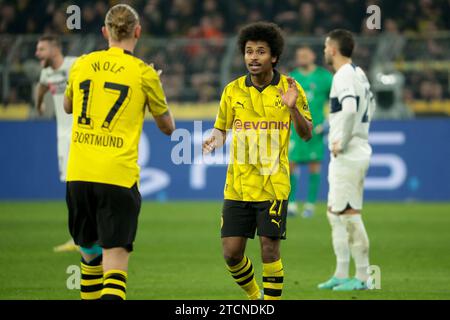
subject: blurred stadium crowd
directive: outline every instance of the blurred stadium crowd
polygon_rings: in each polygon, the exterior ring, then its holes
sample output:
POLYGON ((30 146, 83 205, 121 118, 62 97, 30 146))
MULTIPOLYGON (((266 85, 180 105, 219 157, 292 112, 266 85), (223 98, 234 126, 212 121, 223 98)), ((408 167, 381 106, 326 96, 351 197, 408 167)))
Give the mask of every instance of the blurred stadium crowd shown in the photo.
MULTIPOLYGON (((350 29, 360 37, 354 61, 370 72, 373 82, 376 72, 397 72, 402 80, 401 99, 407 104, 413 100, 432 101, 442 101, 450 98, 450 32, 450 0, 405 0, 401 1, 377 0, 310 1, 298 0, 275 1, 243 0, 238 1, 222 0, 139 0, 125 1, 135 7, 140 14, 144 37, 137 49, 136 55, 164 70, 162 79, 170 102, 206 102, 218 100, 222 84, 245 71, 239 54, 231 44, 236 33, 243 24, 263 20, 273 21, 280 25, 289 39, 279 67, 285 73, 295 67, 295 48, 300 45, 309 43, 317 53, 318 64, 322 64, 323 37, 327 32, 337 27, 350 29), (376 3, 381 9, 381 30, 371 30, 366 27, 366 7, 376 3), (228 48, 234 49, 234 56, 227 52, 228 48)), ((24 64, 34 59, 34 41, 22 42, 17 53, 8 55, 13 47, 14 40, 18 35, 51 33, 84 36, 91 34, 97 35, 89 50, 105 48, 106 44, 100 36, 100 29, 108 8, 120 1, 76 1, 72 2, 19 0, 11 1, 0 0, 0 46, 2 73, 6 68, 11 80, 8 92, 2 92, 1 99, 5 104, 30 101, 29 83, 33 76, 24 64), (76 3, 81 9, 81 30, 68 30, 66 26, 66 7, 76 3)), ((75 47, 70 38, 64 43, 66 54, 79 55, 88 47, 75 47)))
MULTIPOLYGON (((170 37, 198 36, 208 38, 234 34, 242 24, 262 20, 271 20, 280 25, 287 34, 308 35, 322 35, 336 27, 346 28, 357 33, 372 33, 365 27, 366 9, 370 4, 378 4, 383 10, 383 20, 394 19, 400 32, 426 33, 432 31, 450 29, 450 20, 448 16, 450 9, 450 1, 430 0, 392 1, 386 0, 352 0, 336 1, 318 0, 314 1, 292 0, 281 1, 271 0, 243 0, 237 1, 217 0, 138 0, 136 1, 120 1, 134 6, 140 14, 144 33, 155 36, 170 37)), ((98 32, 109 7, 120 2, 99 0, 93 1, 47 1, 11 0, 9 1, 0 1, 0 33, 42 33, 49 32, 66 33, 66 7, 76 3, 81 8, 84 33, 98 32)))

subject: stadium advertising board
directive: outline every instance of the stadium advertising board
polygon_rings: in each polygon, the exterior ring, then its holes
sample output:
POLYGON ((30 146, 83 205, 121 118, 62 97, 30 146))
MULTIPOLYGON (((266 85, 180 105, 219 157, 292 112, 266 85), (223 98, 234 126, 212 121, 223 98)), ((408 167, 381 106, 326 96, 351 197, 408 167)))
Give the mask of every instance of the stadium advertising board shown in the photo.
MULTIPOLYGON (((368 202, 372 200, 395 201, 450 201, 450 172, 447 168, 450 160, 450 149, 446 140, 450 135, 450 119, 427 119, 405 121, 374 121, 371 128, 370 140, 373 150, 370 168, 365 183, 365 198, 368 202)), ((177 122, 177 131, 169 138, 160 133, 153 121, 145 123, 139 151, 139 163, 141 167, 140 189, 144 198, 162 201, 171 200, 218 200, 222 198, 229 150, 228 146, 204 158, 201 154, 201 142, 213 125, 212 121, 185 121, 177 122)), ((0 199, 63 199, 65 192, 65 186, 59 182, 56 152, 56 123, 49 121, 35 122, 0 122, 0 132, 2 139, 0 177, 0 199)), ((327 187, 326 178, 328 157, 325 157, 319 199, 326 199, 327 187)), ((299 199, 304 199, 306 194, 307 170, 302 167, 299 195, 299 199)))

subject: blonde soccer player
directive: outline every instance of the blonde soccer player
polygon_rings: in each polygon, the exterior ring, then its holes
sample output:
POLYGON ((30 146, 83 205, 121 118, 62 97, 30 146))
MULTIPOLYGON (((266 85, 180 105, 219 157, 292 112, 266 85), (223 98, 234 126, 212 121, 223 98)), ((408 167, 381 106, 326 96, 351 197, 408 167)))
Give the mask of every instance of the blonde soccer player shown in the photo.
POLYGON ((109 44, 109 49, 93 52, 77 59, 71 70, 64 103, 65 111, 73 114, 73 125, 67 176, 67 202, 69 213, 69 228, 76 244, 80 245, 82 257, 81 266, 81 299, 125 299, 129 257, 135 239, 141 202, 141 198, 138 188, 139 175, 138 158, 138 144, 143 125, 145 110, 149 109, 161 131, 169 136, 175 127, 157 71, 132 54, 141 33, 141 28, 136 11, 128 5, 120 4, 113 7, 108 11, 102 31, 109 44), (95 250, 97 245, 102 249, 102 254, 95 250))

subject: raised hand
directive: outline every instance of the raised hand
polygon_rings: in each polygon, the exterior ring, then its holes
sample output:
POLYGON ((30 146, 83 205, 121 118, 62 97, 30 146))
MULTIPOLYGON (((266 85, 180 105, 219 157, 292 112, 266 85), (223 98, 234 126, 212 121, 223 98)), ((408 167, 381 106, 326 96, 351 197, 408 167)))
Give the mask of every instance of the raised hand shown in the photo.
POLYGON ((292 77, 287 77, 288 84, 288 88, 285 93, 280 87, 279 91, 283 102, 289 108, 294 108, 296 107, 296 103, 298 96, 299 92, 295 81, 292 77))

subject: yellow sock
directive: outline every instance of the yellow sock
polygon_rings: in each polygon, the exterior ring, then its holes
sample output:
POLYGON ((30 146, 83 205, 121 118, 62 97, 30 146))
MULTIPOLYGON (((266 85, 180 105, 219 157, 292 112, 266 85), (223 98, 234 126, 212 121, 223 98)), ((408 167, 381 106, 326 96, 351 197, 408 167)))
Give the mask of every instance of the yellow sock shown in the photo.
POLYGON ((245 291, 247 295, 250 300, 255 300, 260 298, 260 290, 254 276, 254 269, 252 263, 248 257, 244 256, 241 262, 233 266, 228 266, 227 265, 228 269, 238 285, 245 291))
POLYGON ((110 270, 105 272, 104 276, 103 287, 101 298, 103 300, 126 300, 126 290, 127 272, 120 270, 110 270))
POLYGON ((263 263, 263 278, 264 296, 264 300, 280 300, 282 292, 283 284, 284 272, 282 263, 280 258, 279 260, 272 263, 263 263))
POLYGON ((101 255, 88 263, 82 259, 81 264, 81 273, 80 294, 82 300, 95 300, 100 299, 103 286, 103 276, 102 259, 101 255))

